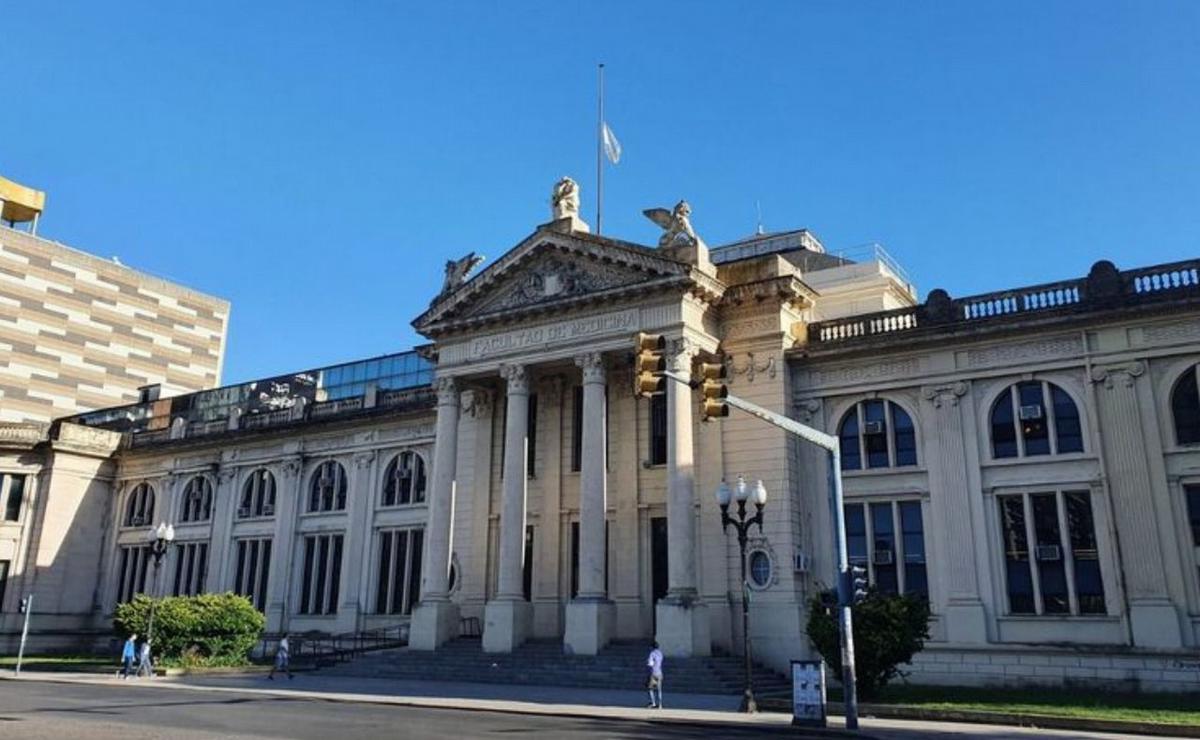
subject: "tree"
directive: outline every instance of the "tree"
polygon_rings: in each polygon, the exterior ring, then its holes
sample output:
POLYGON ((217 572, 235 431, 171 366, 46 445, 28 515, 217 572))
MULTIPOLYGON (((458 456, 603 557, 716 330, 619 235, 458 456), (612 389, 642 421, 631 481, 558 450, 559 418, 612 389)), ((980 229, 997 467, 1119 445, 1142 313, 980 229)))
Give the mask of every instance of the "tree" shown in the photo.
MULTIPOLYGON (((884 594, 872 588, 863 600, 852 607, 857 689, 864 698, 873 698, 890 680, 903 673, 899 667, 910 662, 913 656, 922 649, 929 636, 930 611, 927 599, 911 595, 884 594)), ((825 606, 819 596, 811 600, 809 607, 808 634, 811 642, 827 663, 835 676, 842 676, 840 633, 836 611, 825 606)))
MULTIPOLYGON (((157 655, 170 659, 182 659, 186 654, 202 660, 213 660, 224 663, 244 661, 259 640, 265 624, 264 615, 257 611, 246 597, 230 593, 220 594, 205 594, 188 597, 167 597, 155 600, 154 649, 157 655)), ((115 631, 124 636, 135 633, 145 638, 152 598, 139 594, 131 601, 118 606, 113 620, 115 631)))

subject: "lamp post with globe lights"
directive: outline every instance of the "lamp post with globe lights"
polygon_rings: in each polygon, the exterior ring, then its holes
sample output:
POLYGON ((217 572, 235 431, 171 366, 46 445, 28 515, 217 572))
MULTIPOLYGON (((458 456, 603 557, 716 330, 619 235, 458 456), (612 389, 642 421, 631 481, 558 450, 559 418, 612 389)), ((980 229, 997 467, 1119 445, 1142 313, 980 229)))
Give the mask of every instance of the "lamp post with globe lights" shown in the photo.
POLYGON ((175 531, 173 526, 164 522, 147 534, 150 545, 150 552, 153 558, 153 566, 154 570, 152 588, 150 612, 148 619, 146 642, 152 645, 156 600, 158 595, 159 571, 162 559, 167 553, 175 538, 175 531))
POLYGON ((749 713, 758 711, 753 693, 751 641, 749 630, 749 584, 747 572, 747 550, 749 530, 756 523, 761 534, 763 525, 763 512, 767 498, 767 491, 762 481, 758 479, 751 490, 743 477, 739 476, 733 490, 723 479, 716 492, 717 501, 720 507, 723 532, 732 524, 737 533, 740 558, 742 589, 742 617, 744 664, 744 693, 739 711, 749 713), (737 518, 729 514, 731 501, 737 501, 737 518), (748 516, 746 504, 749 500, 755 505, 755 513, 748 516))

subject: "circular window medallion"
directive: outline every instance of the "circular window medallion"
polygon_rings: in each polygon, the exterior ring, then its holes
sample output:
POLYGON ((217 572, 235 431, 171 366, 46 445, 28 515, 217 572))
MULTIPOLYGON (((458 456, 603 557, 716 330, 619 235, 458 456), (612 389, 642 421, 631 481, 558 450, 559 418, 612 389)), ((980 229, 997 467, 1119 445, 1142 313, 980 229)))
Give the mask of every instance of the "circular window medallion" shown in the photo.
POLYGON ((770 585, 773 575, 773 565, 769 554, 763 550, 756 550, 750 553, 748 560, 748 569, 750 585, 758 589, 764 589, 770 585))

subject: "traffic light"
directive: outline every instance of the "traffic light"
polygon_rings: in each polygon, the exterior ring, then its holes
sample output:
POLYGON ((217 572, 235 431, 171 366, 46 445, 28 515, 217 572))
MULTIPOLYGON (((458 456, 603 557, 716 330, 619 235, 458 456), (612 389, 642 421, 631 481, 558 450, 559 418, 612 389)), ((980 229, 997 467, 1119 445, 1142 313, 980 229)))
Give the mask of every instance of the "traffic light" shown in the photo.
POLYGON ((714 363, 703 363, 699 366, 702 380, 702 401, 701 416, 704 421, 714 417, 724 417, 729 415, 729 409, 724 400, 728 395, 728 389, 725 380, 727 376, 727 370, 724 363, 718 362, 714 363))
POLYGON ((665 390, 667 379, 661 374, 666 371, 666 360, 664 354, 666 342, 662 335, 639 333, 636 338, 635 379, 635 396, 646 397, 665 390))
POLYGON ((29 597, 25 596, 20 599, 19 606, 19 613, 24 614, 28 611, 29 603, 29 597))
POLYGON ((850 565, 851 591, 851 604, 858 604, 866 598, 868 586, 867 579, 867 572, 865 568, 855 565, 850 565))

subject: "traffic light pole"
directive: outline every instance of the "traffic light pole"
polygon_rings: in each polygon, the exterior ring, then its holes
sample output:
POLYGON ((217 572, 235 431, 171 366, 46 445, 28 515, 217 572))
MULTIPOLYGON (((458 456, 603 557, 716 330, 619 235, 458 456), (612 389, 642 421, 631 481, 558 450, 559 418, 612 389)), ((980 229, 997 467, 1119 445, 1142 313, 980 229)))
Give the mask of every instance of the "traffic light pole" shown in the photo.
POLYGON ((25 648, 32 606, 32 601, 33 597, 31 593, 23 599, 24 612, 24 621, 15 670, 15 675, 19 677, 25 648))
MULTIPOLYGON (((846 540, 839 439, 834 436, 805 425, 733 395, 723 397, 723 402, 821 447, 827 451, 829 463, 829 494, 838 571, 839 619, 841 642, 842 672, 846 729, 858 729, 858 714, 851 605, 854 601, 846 540)), ((691 379, 665 370, 660 375, 695 388, 691 379)))

